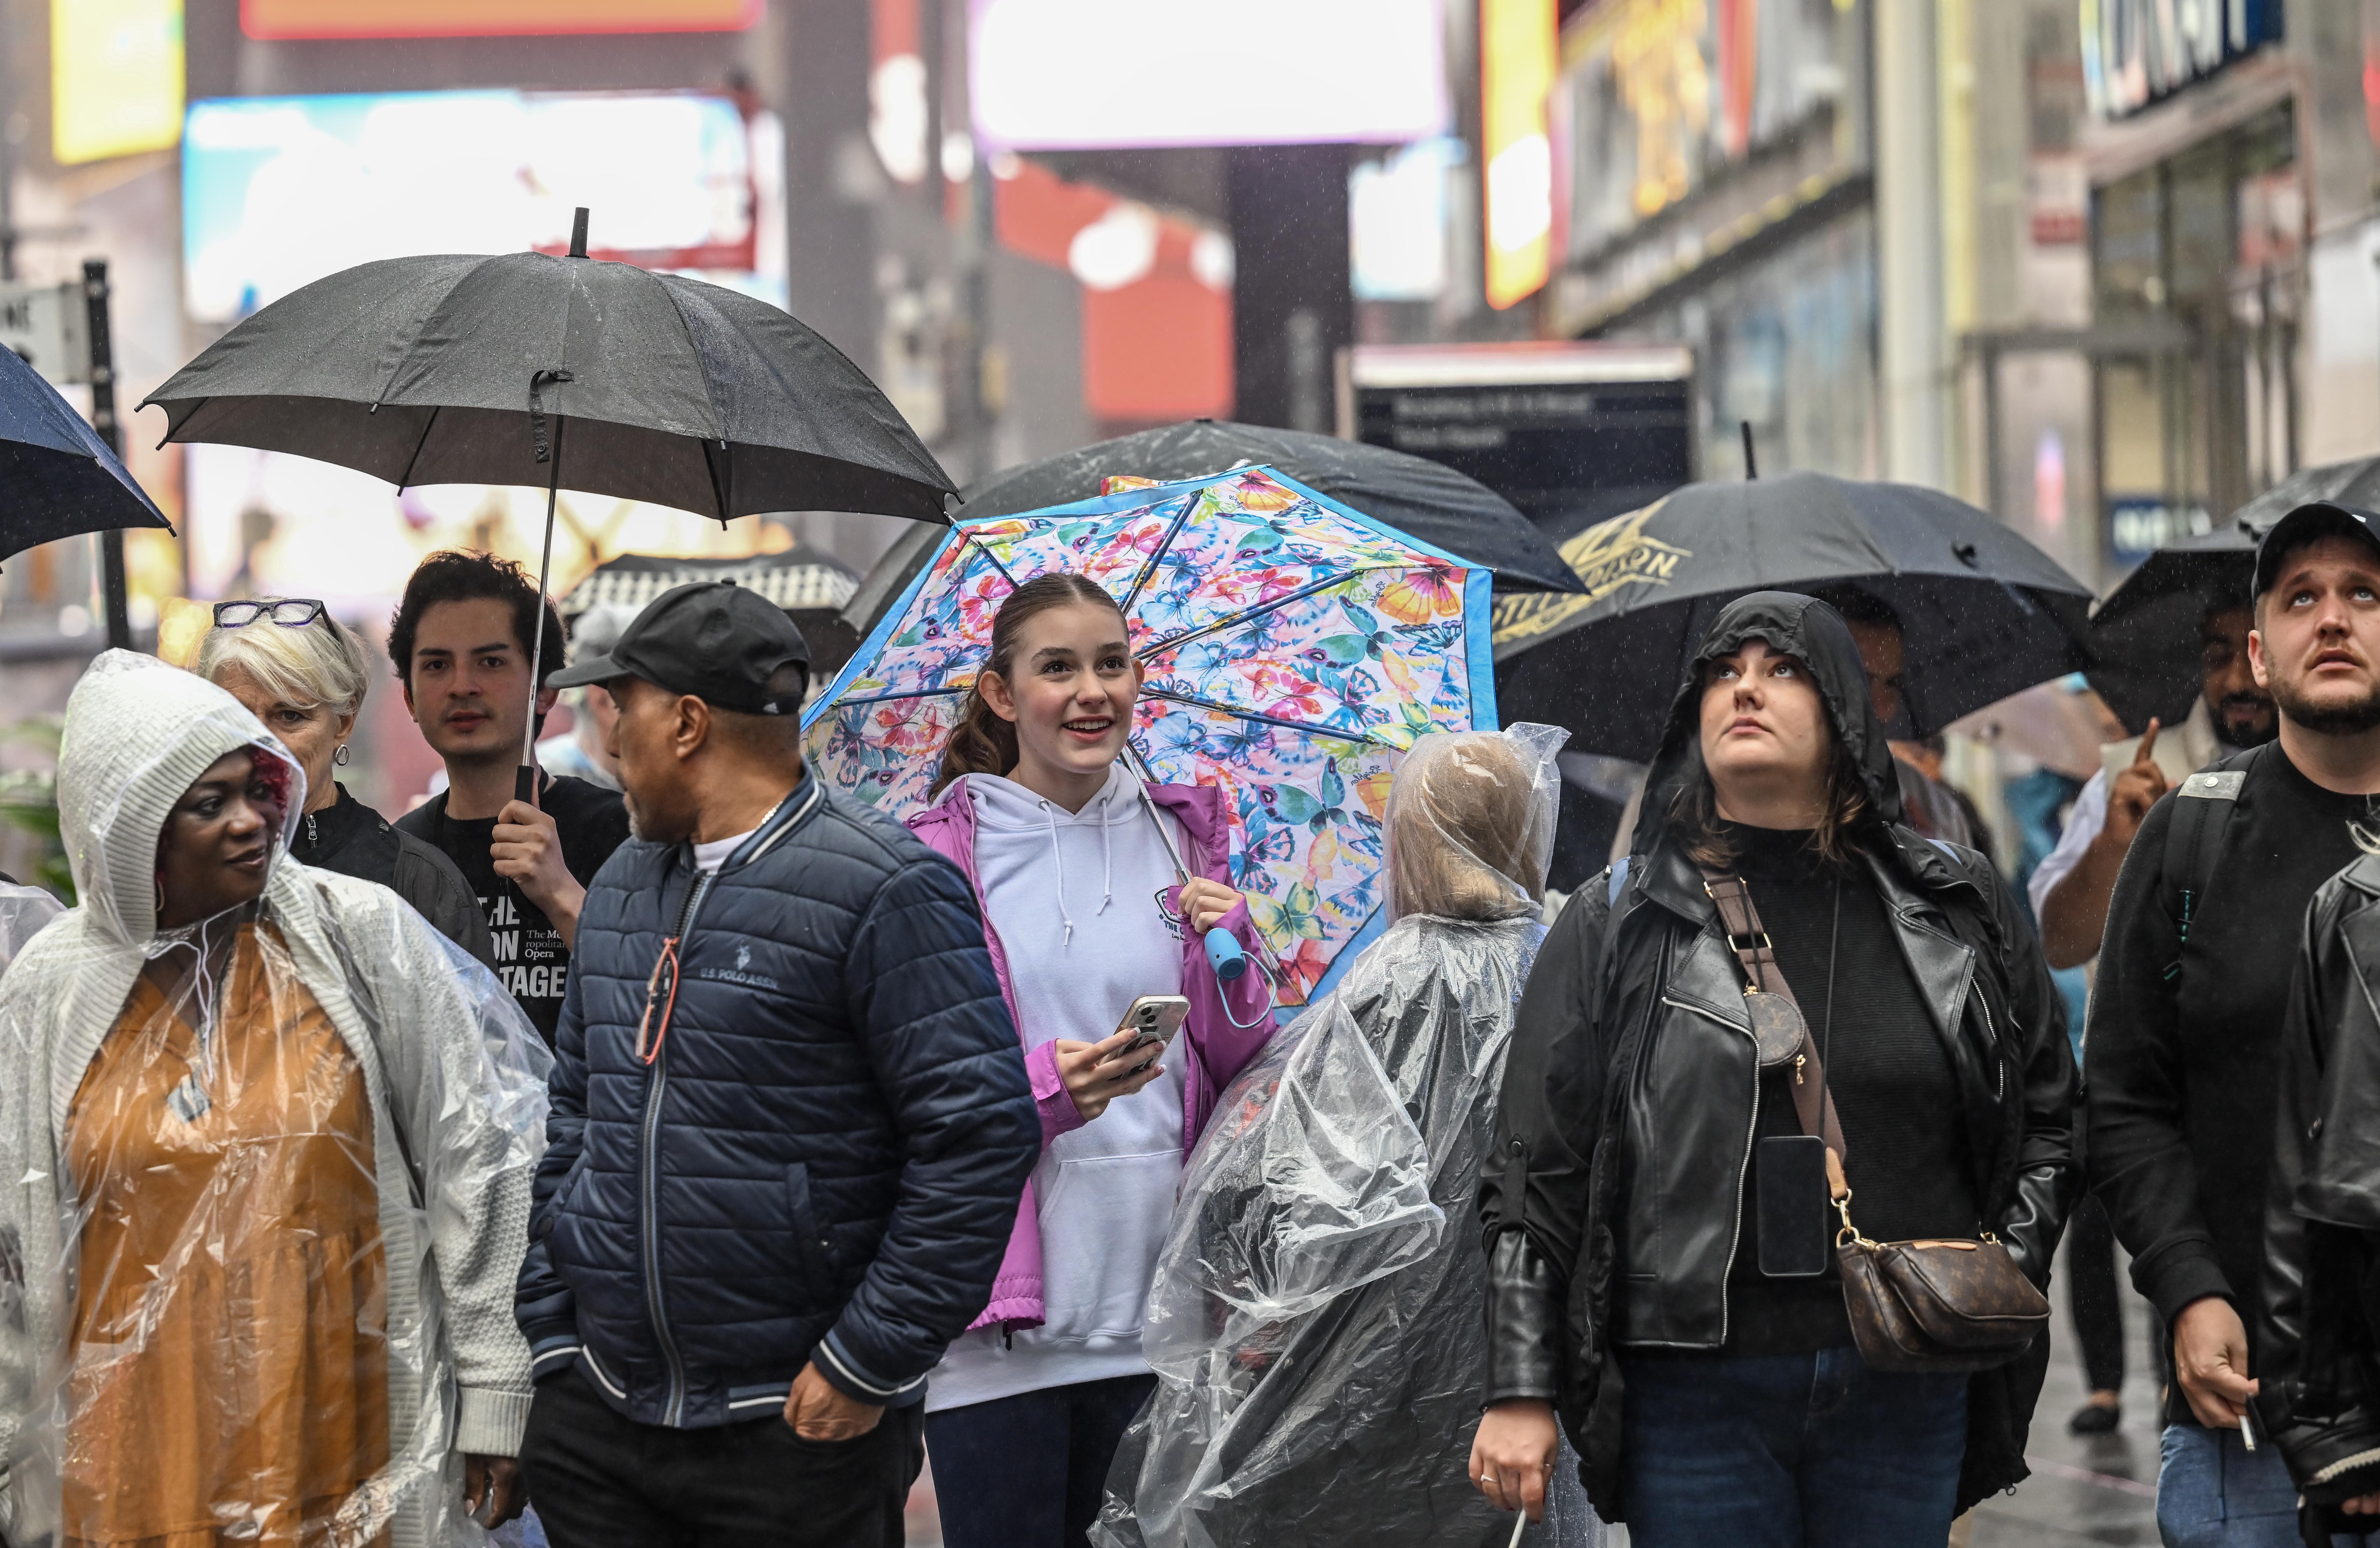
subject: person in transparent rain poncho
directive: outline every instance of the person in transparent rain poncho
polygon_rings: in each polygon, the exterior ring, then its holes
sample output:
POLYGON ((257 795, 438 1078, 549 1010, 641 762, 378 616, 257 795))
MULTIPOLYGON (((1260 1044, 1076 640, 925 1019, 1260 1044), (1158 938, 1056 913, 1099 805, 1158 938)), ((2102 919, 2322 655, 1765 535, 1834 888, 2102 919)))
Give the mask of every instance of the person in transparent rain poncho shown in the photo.
MULTIPOLYGON (((1486 1369, 1484 1257, 1472 1215, 1517 999, 1545 930, 1537 919, 1558 804, 1560 729, 1522 724, 1505 732, 1424 735, 1397 769, 1387 813, 1388 930, 1226 1090, 1185 1176, 1149 1300, 1143 1341, 1160 1385, 1120 1447, 1092 1541, 1102 1548, 1278 1548, 1359 1542, 1369 1548, 1503 1548, 1520 1518, 1492 1510, 1466 1475, 1486 1369)), ((1529 1529, 1527 1542, 1592 1548, 1602 1537, 1572 1469, 1556 1469, 1545 1524, 1529 1529)))
POLYGON ((227 1543, 422 1547, 482 1542, 482 1521, 518 1510, 516 1455, 530 1398, 529 1355, 511 1311, 544 1110, 544 1049, 494 979, 382 886, 298 865, 284 853, 303 803, 303 772, 246 708, 204 680, 124 651, 101 656, 69 699, 59 763, 60 822, 80 902, 24 946, 0 982, 0 1527, 11 1543, 200 1548, 227 1543))

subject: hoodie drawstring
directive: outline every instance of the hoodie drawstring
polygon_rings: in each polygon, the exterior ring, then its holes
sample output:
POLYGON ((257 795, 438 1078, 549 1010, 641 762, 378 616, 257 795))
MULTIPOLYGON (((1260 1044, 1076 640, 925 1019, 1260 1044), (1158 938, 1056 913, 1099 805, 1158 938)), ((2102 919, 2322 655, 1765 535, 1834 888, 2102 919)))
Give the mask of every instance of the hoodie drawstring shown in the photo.
POLYGON ((1102 837, 1103 874, 1103 891, 1102 900, 1097 913, 1103 915, 1112 900, 1112 855, 1109 807, 1111 798, 1104 794, 1100 801, 1099 825, 1102 837))
POLYGON ((1066 906, 1062 851, 1053 808, 1050 802, 1042 800, 1038 804, 1046 817, 1057 882, 1057 890, 1063 933, 1062 949, 1070 949, 1072 935, 1075 927, 1066 906))

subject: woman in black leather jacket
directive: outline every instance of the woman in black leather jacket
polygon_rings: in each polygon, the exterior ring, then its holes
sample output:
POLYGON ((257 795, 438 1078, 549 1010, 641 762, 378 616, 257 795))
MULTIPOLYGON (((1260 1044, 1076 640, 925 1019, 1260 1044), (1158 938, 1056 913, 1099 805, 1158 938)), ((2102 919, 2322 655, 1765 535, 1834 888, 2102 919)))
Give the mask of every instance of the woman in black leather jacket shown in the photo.
POLYGON ((2312 1544, 2338 1532, 2353 1538, 2380 1526, 2380 857, 2368 853, 2325 883, 2310 904, 2282 1037, 2282 1065, 2274 1161, 2268 1178, 2255 1410, 2301 1491, 2301 1534, 2312 1544))
POLYGON ((2077 1179, 2070 1148, 2075 1072, 2059 1004, 2031 932, 1985 859, 1924 840, 1900 821, 1898 784, 1847 625, 1822 601, 1773 591, 1732 602, 1713 623, 1681 684, 1624 870, 1580 889, 1545 942, 1520 1010, 1480 1203, 1490 1260, 1490 1405, 1474 1446, 1475 1481, 1505 1509, 1534 1506, 1555 1450, 1556 1409, 1577 1448, 1597 1512, 1628 1522, 1638 1548, 1770 1543, 1843 1548, 1942 1541, 1956 1513, 2025 1477, 2022 1442, 2046 1363, 2046 1337, 2010 1363, 1975 1375, 1871 1372, 1854 1347, 1830 1240, 1811 1236, 1824 1185, 1762 1239, 1760 1159, 1801 1133, 1790 1061, 1763 1072, 1747 1019, 1743 969, 1718 919, 1706 876, 1742 877, 1828 1071, 1858 1228, 1874 1240, 1997 1235, 2026 1276, 2043 1285, 2077 1179), (1767 1275, 1790 1237, 1828 1264, 1817 1278, 1767 1275))

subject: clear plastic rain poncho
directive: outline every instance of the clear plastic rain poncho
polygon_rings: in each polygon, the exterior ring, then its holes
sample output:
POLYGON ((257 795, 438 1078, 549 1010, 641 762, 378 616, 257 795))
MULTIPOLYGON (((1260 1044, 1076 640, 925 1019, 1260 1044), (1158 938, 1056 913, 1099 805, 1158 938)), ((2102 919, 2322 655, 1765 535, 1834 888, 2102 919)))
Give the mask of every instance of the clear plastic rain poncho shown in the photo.
POLYGON ((303 808, 303 773, 253 717, 221 689, 150 659, 111 651, 96 661, 69 701, 59 766, 61 824, 81 902, 24 947, 0 980, 0 1173, 17 1185, 0 1193, 0 1521, 13 1544, 140 1542, 147 1548, 198 1548, 224 1542, 420 1548, 484 1540, 461 1507, 463 1454, 516 1452, 530 1396, 528 1355, 511 1312, 544 1119, 547 1053, 498 983, 383 888, 289 861, 285 844, 303 808), (244 749, 280 815, 261 900, 187 929, 159 931, 159 846, 168 813, 214 762, 244 749))
MULTIPOLYGON (((1467 1477, 1486 1372, 1486 1261, 1472 1213, 1517 1001, 1544 930, 1537 918, 1559 798, 1560 729, 1523 724, 1505 731, 1423 736, 1398 768, 1390 796, 1386 859, 1391 923, 1330 994, 1306 1010, 1225 1092, 1188 1167, 1150 1295, 1143 1339, 1159 1387, 1120 1446, 1093 1541, 1106 1548, 1290 1548, 1320 1543, 1503 1548, 1518 1518, 1492 1509, 1467 1477)), ((1548 1520, 1524 1541, 1588 1546, 1601 1535, 1567 1458, 1554 1471, 1548 1520)))
POLYGON ((39 888, 0 881, 0 973, 4 971, 29 940, 51 919, 64 912, 62 904, 47 891, 39 888))

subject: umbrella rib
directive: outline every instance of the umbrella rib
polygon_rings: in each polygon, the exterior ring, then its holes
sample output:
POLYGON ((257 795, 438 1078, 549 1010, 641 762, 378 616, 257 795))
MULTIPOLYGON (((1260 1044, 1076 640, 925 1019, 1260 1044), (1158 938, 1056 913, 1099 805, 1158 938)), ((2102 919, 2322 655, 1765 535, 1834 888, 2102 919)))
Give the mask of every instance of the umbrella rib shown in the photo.
POLYGON ((1208 709, 1253 722, 1304 734, 1323 736, 1355 744, 1393 749, 1393 744, 1380 738, 1363 732, 1351 732, 1336 728, 1306 722, 1299 722, 1170 690, 1150 688, 1143 690, 1145 696, 1164 699, 1208 709))
POLYGON ((937 687, 925 689, 898 691, 866 696, 846 696, 834 701, 832 707, 840 708, 852 706, 875 704, 899 700, 940 696, 954 696, 965 693, 965 689, 951 687, 937 687))
POLYGON ((971 529, 961 528, 967 541, 974 544, 994 568, 1014 587, 1020 585, 985 542, 971 529))
POLYGON ((405 467, 396 486, 400 493, 411 486, 411 475, 443 409, 443 405, 433 405, 431 414, 426 422, 424 429, 405 467))
POLYGON ((1151 553, 1135 577, 1121 605, 1127 617, 1144 586, 1153 574, 1160 558, 1170 547, 1196 507, 1203 490, 1192 491, 1184 497, 1182 508, 1168 527, 1164 538, 1151 553))
POLYGON ((1196 629, 1151 644, 1144 647, 1142 654, 1146 655, 1172 650, 1185 644, 1257 618, 1331 587, 1342 584, 1362 572, 1360 566, 1310 583, 1296 590, 1196 629))

